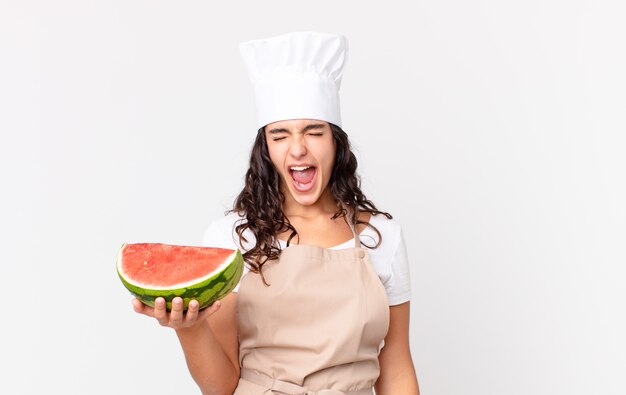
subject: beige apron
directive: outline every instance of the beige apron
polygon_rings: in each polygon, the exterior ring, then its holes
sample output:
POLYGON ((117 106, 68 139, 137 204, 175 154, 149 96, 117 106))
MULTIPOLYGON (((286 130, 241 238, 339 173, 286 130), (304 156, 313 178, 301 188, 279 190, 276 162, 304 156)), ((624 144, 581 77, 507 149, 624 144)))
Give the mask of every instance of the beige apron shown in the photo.
POLYGON ((389 308, 386 292, 370 260, 366 250, 362 248, 354 226, 349 224, 355 237, 355 248, 332 250, 310 245, 292 245, 283 250, 278 260, 267 262, 262 269, 269 286, 265 286, 257 273, 249 272, 242 281, 238 294, 238 313, 241 377, 234 395, 286 394, 291 395, 371 395, 374 384, 379 375, 378 353, 389 326, 389 308))

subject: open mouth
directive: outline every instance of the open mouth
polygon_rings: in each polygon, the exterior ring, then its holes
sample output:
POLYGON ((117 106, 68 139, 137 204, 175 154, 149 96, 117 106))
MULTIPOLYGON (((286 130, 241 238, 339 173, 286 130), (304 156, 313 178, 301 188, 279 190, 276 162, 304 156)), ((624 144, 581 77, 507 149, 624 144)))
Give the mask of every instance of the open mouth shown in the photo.
POLYGON ((291 166, 289 170, 295 189, 300 192, 306 192, 310 191, 313 187, 315 179, 316 173, 316 168, 313 166, 291 166))

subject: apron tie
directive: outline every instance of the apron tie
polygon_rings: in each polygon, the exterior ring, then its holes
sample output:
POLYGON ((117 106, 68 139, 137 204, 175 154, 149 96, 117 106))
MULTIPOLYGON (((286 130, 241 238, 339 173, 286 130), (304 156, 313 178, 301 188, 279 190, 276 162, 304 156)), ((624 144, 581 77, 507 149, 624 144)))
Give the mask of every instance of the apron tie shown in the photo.
POLYGON ((298 385, 289 382, 271 378, 251 369, 242 368, 240 377, 243 379, 266 388, 273 393, 289 395, 372 395, 372 388, 345 392, 343 391, 328 389, 314 391, 298 385))

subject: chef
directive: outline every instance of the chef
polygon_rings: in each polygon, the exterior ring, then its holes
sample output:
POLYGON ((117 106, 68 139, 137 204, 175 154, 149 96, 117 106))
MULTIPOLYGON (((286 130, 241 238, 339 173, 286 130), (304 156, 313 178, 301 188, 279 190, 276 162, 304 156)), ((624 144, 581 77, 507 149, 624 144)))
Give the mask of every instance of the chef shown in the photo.
POLYGON ((361 191, 357 163, 341 121, 339 91, 348 50, 347 39, 340 35, 311 32, 296 32, 240 44, 240 51, 254 90, 257 118, 257 131, 243 188, 229 213, 208 226, 203 241, 206 246, 242 249, 247 268, 234 292, 200 312, 196 301, 192 301, 184 314, 181 300, 175 298, 171 312, 166 312, 164 300, 157 299, 154 309, 133 300, 135 311, 155 318, 160 324, 176 330, 192 376, 204 394, 260 395, 264 394, 373 395, 411 395, 420 394, 409 348, 409 312, 410 288, 408 259, 402 229, 389 213, 380 210, 361 191))

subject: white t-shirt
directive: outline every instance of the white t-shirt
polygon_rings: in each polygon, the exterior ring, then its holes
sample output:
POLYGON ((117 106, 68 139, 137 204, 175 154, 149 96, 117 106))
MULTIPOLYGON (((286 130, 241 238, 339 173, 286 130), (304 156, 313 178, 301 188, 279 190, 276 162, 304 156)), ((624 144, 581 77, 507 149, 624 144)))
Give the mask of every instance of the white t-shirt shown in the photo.
MULTIPOLYGON (((365 248, 368 252, 371 261, 387 293, 389 305, 401 304, 410 300, 410 284, 409 267, 405 242, 400 225, 393 219, 388 219, 382 215, 373 215, 369 222, 378 229, 382 236, 382 243, 375 249, 365 248)), ((235 231, 235 226, 246 220, 235 213, 230 213, 222 218, 215 221, 208 226, 204 233, 202 245, 205 246, 234 249, 239 248, 243 253, 255 244, 255 237, 248 228, 244 234, 249 243, 240 244, 238 236, 235 231)), ((371 246, 375 245, 377 240, 375 231, 367 226, 360 234, 361 243, 371 246)), ((341 249, 354 247, 354 239, 352 239, 329 249, 341 249)), ((279 244, 282 249, 286 248, 286 242, 279 239, 279 244)), ((242 278, 249 272, 249 268, 245 266, 242 278)), ((239 285, 233 291, 237 292, 239 285)))

